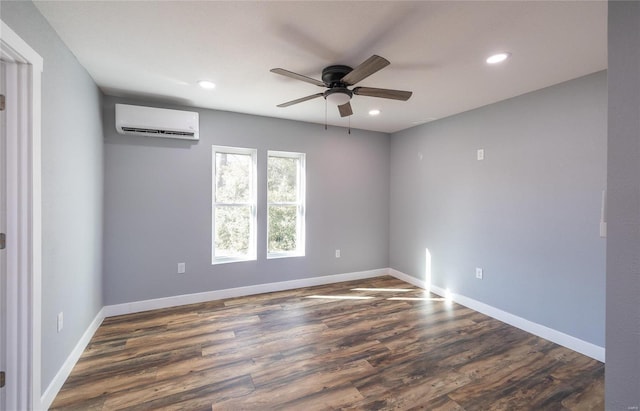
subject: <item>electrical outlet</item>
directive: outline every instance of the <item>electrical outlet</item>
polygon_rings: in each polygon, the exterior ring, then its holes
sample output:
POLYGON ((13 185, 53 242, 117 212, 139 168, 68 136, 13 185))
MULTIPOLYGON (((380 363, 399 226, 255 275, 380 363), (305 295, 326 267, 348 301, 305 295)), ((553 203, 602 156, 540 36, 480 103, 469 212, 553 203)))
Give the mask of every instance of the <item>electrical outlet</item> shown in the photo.
POLYGON ((186 272, 186 264, 183 262, 177 264, 177 272, 178 274, 182 274, 186 272))
POLYGON ((480 161, 484 160, 484 149, 478 149, 477 152, 477 160, 480 161))
POLYGON ((341 257, 341 253, 340 249, 336 249, 335 252, 335 256, 336 258, 340 258, 341 257))
POLYGON ((479 279, 483 279, 483 269, 478 267, 476 267, 476 278, 479 279))
POLYGON ((57 316, 57 332, 61 332, 63 328, 63 312, 60 312, 57 316))

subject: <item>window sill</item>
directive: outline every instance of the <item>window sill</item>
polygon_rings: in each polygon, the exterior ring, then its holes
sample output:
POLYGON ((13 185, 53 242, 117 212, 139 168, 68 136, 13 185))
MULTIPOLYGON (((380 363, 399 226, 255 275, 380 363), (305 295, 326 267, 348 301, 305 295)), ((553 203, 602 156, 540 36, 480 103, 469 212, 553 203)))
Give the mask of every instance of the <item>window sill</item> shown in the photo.
POLYGON ((290 258, 295 257, 303 257, 306 255, 303 253, 274 253, 270 254, 267 254, 267 260, 274 259, 290 258))
POLYGON ((229 263, 244 262, 255 261, 258 259, 255 257, 239 258, 235 258, 229 257, 227 258, 217 258, 213 259, 211 264, 214 265, 225 264, 229 263))

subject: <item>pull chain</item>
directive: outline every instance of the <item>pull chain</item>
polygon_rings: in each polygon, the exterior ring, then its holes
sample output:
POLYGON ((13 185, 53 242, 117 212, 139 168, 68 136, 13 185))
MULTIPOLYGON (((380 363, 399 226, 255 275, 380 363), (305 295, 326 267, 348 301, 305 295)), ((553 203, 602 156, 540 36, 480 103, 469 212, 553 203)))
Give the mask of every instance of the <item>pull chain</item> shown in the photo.
POLYGON ((327 130, 327 102, 325 98, 325 130, 327 130))
POLYGON ((351 134, 351 120, 350 122, 351 116, 349 116, 348 119, 348 134, 351 134))

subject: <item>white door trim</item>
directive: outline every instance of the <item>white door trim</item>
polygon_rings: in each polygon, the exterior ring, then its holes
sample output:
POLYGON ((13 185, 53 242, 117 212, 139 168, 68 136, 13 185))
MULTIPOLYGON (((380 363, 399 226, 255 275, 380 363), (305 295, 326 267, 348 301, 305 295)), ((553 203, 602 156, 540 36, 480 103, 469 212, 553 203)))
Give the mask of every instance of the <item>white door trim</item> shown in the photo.
POLYGON ((17 331, 16 357, 18 369, 24 371, 17 377, 16 394, 17 401, 23 408, 37 410, 42 409, 41 396, 41 245, 41 79, 43 67, 43 58, 2 21, 0 21, 0 53, 3 59, 23 65, 22 72, 28 77, 24 100, 20 102, 20 110, 25 116, 25 127, 18 129, 17 143, 11 146, 12 152, 7 152, 7 156, 14 159, 13 172, 8 174, 7 189, 21 194, 12 199, 13 205, 7 208, 7 222, 13 221, 15 225, 16 238, 7 241, 15 241, 11 258, 15 260, 16 280, 7 292, 18 296, 16 305, 7 309, 8 320, 15 323, 7 324, 17 331))

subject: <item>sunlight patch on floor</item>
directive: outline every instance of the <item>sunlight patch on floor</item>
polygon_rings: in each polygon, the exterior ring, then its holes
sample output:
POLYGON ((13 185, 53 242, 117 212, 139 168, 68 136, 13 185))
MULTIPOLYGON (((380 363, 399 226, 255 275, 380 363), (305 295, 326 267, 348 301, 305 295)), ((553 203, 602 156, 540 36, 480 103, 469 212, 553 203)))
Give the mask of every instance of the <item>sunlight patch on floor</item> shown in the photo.
POLYGON ((375 297, 369 296, 355 296, 335 295, 314 295, 310 296, 306 296, 305 298, 320 299, 335 299, 354 300, 359 300, 372 299, 375 297))

